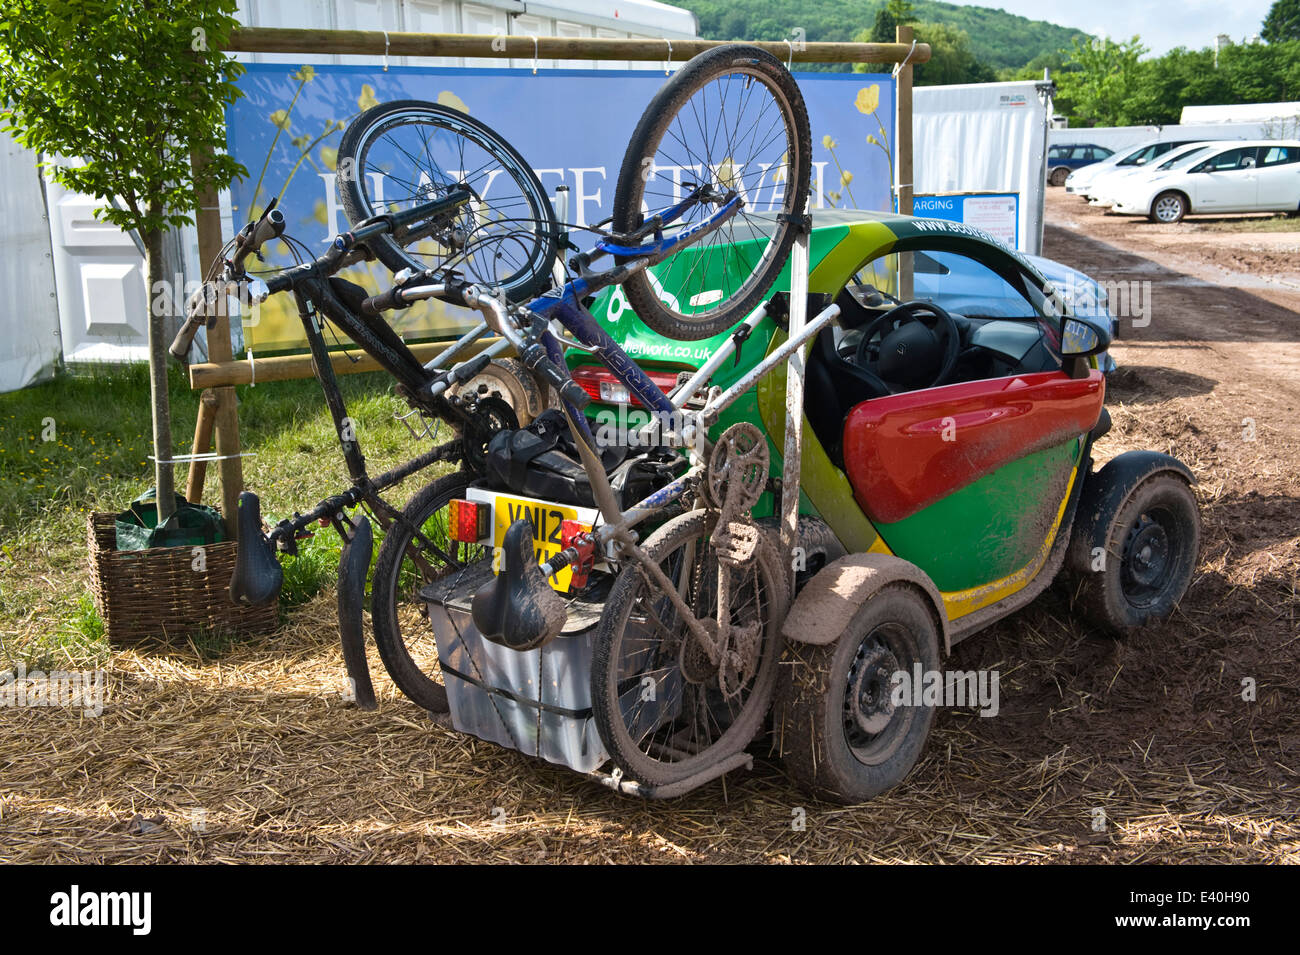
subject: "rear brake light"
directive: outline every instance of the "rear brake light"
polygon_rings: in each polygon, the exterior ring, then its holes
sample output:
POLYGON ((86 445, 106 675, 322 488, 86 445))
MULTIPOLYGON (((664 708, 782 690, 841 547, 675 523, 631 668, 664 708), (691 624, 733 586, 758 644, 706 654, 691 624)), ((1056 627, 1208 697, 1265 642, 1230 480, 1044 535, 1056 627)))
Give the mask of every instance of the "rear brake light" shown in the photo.
POLYGON ((459 499, 455 499, 449 502, 449 535, 452 540, 463 543, 477 543, 487 537, 491 516, 491 506, 485 503, 459 499))
MULTIPOLYGON (((580 365, 572 370, 571 374, 573 379, 593 400, 613 404, 630 404, 636 406, 643 406, 643 402, 635 395, 609 370, 601 366, 593 365, 580 365)), ((678 382, 678 372, 663 370, 645 370, 646 375, 666 395, 674 389, 678 382)))

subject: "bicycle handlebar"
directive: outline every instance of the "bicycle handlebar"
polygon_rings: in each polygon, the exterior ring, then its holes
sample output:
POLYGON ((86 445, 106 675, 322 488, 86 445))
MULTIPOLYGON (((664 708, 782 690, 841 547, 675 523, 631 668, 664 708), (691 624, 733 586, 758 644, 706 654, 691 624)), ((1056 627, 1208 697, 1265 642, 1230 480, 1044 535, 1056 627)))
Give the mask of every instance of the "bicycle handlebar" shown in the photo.
POLYGON ((242 270, 243 263, 249 254, 259 253, 263 244, 281 236, 285 230, 287 223, 282 213, 277 209, 271 208, 266 211, 261 218, 245 226, 236 240, 237 251, 231 263, 237 271, 242 270))

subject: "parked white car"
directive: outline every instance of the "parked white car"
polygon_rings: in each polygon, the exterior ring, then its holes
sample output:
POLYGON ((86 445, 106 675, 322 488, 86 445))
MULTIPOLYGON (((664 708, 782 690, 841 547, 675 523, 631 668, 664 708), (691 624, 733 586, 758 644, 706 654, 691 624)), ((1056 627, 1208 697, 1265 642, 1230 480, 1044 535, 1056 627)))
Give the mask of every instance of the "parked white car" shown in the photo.
POLYGON ((1113 205, 1127 184, 1146 180, 1162 173, 1186 168, 1208 155, 1208 150, 1219 144, 1214 142, 1203 142, 1180 146, 1153 161, 1151 165, 1116 169, 1096 178, 1090 186, 1089 201, 1091 205, 1107 207, 1113 205))
POLYGON ((1188 144, 1191 140, 1168 141, 1152 140, 1128 149, 1120 149, 1106 159, 1077 169, 1066 178, 1065 187, 1067 193, 1092 198, 1090 187, 1099 178, 1119 169, 1134 170, 1146 166, 1174 149, 1188 144))
POLYGON ((1112 208, 1115 213, 1148 216, 1155 222, 1174 224, 1189 214, 1273 211, 1300 212, 1300 140, 1260 140, 1219 144, 1204 157, 1183 169, 1171 169, 1152 176, 1136 177, 1123 185, 1112 208))

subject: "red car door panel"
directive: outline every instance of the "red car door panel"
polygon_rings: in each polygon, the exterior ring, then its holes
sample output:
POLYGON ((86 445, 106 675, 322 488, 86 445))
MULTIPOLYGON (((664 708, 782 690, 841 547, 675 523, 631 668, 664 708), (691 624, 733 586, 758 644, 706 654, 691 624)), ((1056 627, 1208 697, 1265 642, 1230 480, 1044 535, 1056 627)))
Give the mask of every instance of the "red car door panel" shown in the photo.
POLYGON ((1073 379, 1058 371, 963 383, 869 400, 856 406, 846 418, 843 447, 845 469, 859 505, 874 522, 898 522, 1006 464, 1093 429, 1100 415, 1104 394, 1104 377, 1095 369, 1087 378, 1073 379))

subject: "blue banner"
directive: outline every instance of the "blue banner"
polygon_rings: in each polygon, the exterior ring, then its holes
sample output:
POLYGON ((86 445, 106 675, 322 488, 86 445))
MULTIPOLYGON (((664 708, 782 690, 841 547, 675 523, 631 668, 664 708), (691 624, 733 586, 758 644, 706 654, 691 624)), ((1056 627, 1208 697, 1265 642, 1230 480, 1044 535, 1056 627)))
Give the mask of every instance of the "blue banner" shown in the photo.
MULTIPOLYGON (((546 70, 535 75, 528 69, 392 67, 386 71, 371 65, 297 65, 251 63, 238 82, 244 96, 227 110, 229 152, 249 170, 249 177, 231 187, 235 226, 258 214, 275 195, 288 221, 288 233, 318 255, 332 236, 349 227, 334 184, 338 145, 344 128, 360 111, 382 102, 403 99, 432 101, 461 110, 493 128, 529 162, 549 195, 562 183, 570 189, 570 220, 580 225, 596 224, 611 214, 617 174, 630 137, 648 102, 666 79, 662 71, 546 70)), ((892 210, 894 83, 888 74, 796 73, 808 108, 813 138, 812 208, 892 210)), ((269 301, 244 329, 246 343, 260 351, 300 348, 304 342, 295 307, 286 295, 269 301)), ((467 315, 432 301, 392 315, 393 326, 408 340, 448 337, 464 327, 467 315)), ((351 269, 346 277, 375 292, 391 286, 391 275, 378 263, 351 269)), ((295 261, 290 247, 281 241, 266 251, 269 266, 285 266, 295 261)))

